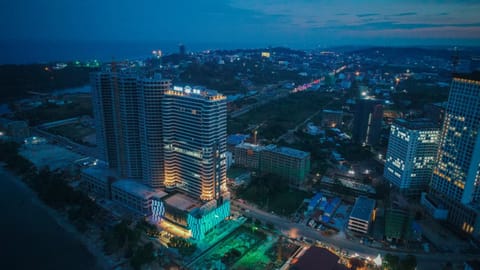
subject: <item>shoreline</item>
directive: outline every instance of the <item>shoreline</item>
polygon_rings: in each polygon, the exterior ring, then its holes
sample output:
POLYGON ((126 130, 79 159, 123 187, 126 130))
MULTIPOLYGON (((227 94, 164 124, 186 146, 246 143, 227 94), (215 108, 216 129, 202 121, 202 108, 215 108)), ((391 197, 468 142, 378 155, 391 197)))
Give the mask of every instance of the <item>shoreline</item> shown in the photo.
POLYGON ((113 269, 112 263, 114 260, 110 257, 104 254, 102 249, 99 243, 99 239, 91 239, 88 234, 83 234, 78 231, 73 224, 71 224, 65 214, 50 207, 41 200, 38 196, 21 178, 21 177, 15 174, 0 163, 0 173, 4 174, 9 176, 6 181, 10 181, 17 187, 30 196, 31 203, 45 211, 55 222, 60 227, 67 233, 80 242, 92 256, 95 260, 95 267, 102 269, 113 269))

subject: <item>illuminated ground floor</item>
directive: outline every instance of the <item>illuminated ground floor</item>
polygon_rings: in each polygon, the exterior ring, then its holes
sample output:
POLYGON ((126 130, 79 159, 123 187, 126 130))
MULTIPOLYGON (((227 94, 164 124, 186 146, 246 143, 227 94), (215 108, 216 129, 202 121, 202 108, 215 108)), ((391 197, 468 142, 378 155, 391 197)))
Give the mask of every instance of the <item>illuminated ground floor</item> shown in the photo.
POLYGON ((230 216, 230 200, 220 201, 212 201, 204 203, 194 200, 183 194, 177 194, 165 197, 152 199, 152 222, 156 224, 166 231, 176 236, 189 239, 200 240, 204 239, 206 234, 225 220, 230 216))

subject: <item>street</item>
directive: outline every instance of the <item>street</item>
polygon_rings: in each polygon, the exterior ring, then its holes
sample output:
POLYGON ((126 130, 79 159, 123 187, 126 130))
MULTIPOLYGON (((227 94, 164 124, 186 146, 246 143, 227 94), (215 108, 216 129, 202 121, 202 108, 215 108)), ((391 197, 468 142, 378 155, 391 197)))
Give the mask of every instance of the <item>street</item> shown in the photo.
MULTIPOLYGON (((244 216, 257 219, 261 221, 273 224, 278 231, 288 231, 286 232, 296 231, 298 236, 306 237, 310 239, 319 241, 349 252, 349 254, 353 254, 357 253, 360 256, 365 258, 368 257, 373 258, 380 254, 383 256, 388 253, 395 255, 402 256, 409 254, 408 252, 378 249, 363 245, 358 242, 335 236, 327 237, 323 236, 317 231, 305 225, 292 222, 286 218, 271 214, 245 203, 234 200, 232 202, 232 209, 244 209, 246 210, 241 212, 244 216)), ((440 269, 441 266, 448 262, 455 264, 461 264, 468 260, 478 259, 479 254, 474 254, 440 253, 416 253, 418 265, 418 269, 440 269)))

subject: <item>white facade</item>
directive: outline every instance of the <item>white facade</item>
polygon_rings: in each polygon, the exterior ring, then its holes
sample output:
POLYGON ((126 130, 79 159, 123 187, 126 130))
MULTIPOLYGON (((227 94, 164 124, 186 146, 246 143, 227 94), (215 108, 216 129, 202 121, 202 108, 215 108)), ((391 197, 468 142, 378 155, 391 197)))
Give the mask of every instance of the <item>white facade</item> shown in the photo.
POLYGON ((177 188, 196 198, 206 201, 219 198, 227 192, 226 179, 226 97, 214 91, 192 88, 188 86, 182 87, 175 86, 172 90, 166 91, 162 107, 163 139, 165 154, 164 158, 165 170, 165 187, 170 188, 177 188))
POLYGON ((141 155, 143 174, 143 183, 151 187, 157 188, 165 186, 164 150, 163 137, 164 128, 163 124, 162 115, 164 112, 162 103, 166 92, 171 86, 170 80, 166 80, 157 75, 152 78, 143 78, 138 80, 139 100, 139 123, 140 137, 135 139, 139 139, 141 146, 141 155))
POLYGON ((419 196, 422 191, 425 191, 431 178, 432 172, 436 157, 440 132, 438 127, 430 121, 422 119, 421 120, 409 121, 402 119, 397 119, 391 126, 390 135, 384 170, 384 177, 396 188, 406 195, 411 196, 419 196))

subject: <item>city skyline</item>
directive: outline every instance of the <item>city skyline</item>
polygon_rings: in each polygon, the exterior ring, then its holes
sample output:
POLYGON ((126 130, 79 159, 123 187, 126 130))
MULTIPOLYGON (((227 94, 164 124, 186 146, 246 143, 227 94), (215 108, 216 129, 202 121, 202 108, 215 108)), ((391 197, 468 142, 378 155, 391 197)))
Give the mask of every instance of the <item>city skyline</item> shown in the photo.
POLYGON ((336 3, 323 1, 297 1, 293 3, 285 1, 215 1, 162 3, 154 1, 146 1, 141 4, 130 2, 105 1, 101 3, 94 1, 53 1, 45 5, 39 2, 27 0, 1 3, 1 22, 2 40, 23 42, 40 41, 167 41, 189 43, 207 42, 259 46, 289 46, 299 48, 309 48, 319 46, 354 45, 406 46, 413 45, 480 45, 480 21, 476 15, 480 7, 480 3, 473 1, 428 1, 420 5, 414 1, 391 2, 376 0, 359 2, 351 1, 344 1, 336 3))

